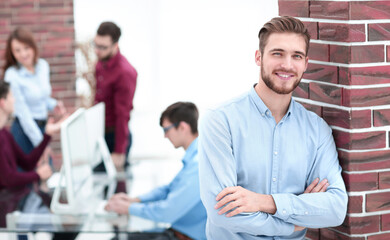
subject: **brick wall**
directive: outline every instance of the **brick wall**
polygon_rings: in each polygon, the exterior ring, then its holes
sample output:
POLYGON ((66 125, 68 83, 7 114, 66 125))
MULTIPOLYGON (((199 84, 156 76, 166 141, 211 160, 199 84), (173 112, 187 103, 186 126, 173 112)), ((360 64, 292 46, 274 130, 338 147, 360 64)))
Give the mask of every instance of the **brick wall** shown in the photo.
POLYGON ((390 239, 390 152, 389 141, 390 117, 390 1, 311 1, 307 0, 295 1, 279 0, 279 14, 295 16, 302 20, 309 28, 312 38, 309 53, 310 63, 299 87, 294 94, 295 98, 305 106, 325 119, 332 128, 339 154, 340 163, 343 169, 343 175, 349 196, 348 214, 343 224, 339 227, 326 229, 313 229, 308 232, 307 239, 354 239, 359 240, 390 239))
MULTIPOLYGON (((75 45, 73 11, 73 0, 0 0, 0 66, 4 66, 4 55, 6 40, 10 32, 19 26, 25 27, 32 31, 36 40, 37 40, 40 56, 48 61, 50 65, 51 75, 51 83, 53 91, 53 97, 63 101, 67 108, 74 110, 76 100, 75 87, 75 66, 74 49, 75 45)), ((59 169, 61 156, 60 151, 59 136, 56 136, 51 144, 54 151, 53 157, 55 161, 55 167, 59 169)))

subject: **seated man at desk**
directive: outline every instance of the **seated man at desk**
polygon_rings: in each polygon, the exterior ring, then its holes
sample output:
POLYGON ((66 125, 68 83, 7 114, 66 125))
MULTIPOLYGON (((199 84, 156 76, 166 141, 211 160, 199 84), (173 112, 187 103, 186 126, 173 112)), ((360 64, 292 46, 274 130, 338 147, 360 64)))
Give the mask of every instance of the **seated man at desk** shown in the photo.
POLYGON ((183 147, 186 151, 185 155, 182 160, 183 167, 170 184, 156 188, 151 192, 136 198, 131 198, 123 193, 119 193, 113 196, 108 202, 105 208, 108 211, 112 211, 121 214, 128 214, 137 216, 159 222, 171 223, 171 228, 159 233, 133 233, 129 234, 129 239, 177 239, 181 240, 194 239, 205 239, 206 212, 200 198, 198 171, 198 162, 197 158, 198 152, 198 132, 197 128, 198 112, 196 107, 193 103, 185 102, 178 102, 169 106, 162 114, 160 120, 160 124, 164 131, 165 137, 168 138, 175 148, 183 147))

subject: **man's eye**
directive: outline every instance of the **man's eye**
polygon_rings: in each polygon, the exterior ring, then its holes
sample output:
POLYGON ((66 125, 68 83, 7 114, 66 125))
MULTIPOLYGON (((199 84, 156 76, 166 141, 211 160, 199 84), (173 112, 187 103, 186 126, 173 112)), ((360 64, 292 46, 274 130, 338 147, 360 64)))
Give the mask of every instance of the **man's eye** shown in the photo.
POLYGON ((273 54, 273 55, 278 56, 282 55, 280 54, 282 53, 276 52, 274 53, 273 54))
POLYGON ((300 55, 294 55, 294 58, 298 59, 302 59, 303 57, 300 55))

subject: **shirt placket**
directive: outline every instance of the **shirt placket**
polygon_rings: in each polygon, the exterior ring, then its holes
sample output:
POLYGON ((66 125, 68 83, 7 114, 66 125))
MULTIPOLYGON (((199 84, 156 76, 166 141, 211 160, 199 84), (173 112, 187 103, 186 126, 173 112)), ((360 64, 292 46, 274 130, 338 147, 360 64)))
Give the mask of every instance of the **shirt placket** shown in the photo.
POLYGON ((275 121, 275 120, 268 109, 265 114, 272 123, 273 127, 272 157, 272 164, 271 185, 271 194, 277 193, 277 187, 279 179, 278 173, 279 171, 279 143, 278 145, 279 139, 279 135, 278 126, 275 121))

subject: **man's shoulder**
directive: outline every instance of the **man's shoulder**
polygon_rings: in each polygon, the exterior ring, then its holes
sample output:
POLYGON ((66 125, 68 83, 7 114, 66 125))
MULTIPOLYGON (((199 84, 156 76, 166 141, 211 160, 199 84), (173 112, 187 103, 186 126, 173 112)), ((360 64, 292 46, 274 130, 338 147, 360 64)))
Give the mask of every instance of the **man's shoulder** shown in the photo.
POLYGON ((247 105, 250 101, 249 95, 248 93, 244 93, 242 94, 237 96, 231 99, 218 104, 210 108, 209 110, 215 112, 224 112, 228 113, 233 111, 233 112, 238 110, 247 105))
POLYGON ((328 129, 329 127, 328 125, 323 118, 319 116, 314 112, 307 109, 301 104, 295 101, 294 102, 294 111, 296 112, 295 115, 299 121, 304 122, 305 122, 305 125, 309 124, 312 125, 316 125, 319 127, 325 128, 328 129))
POLYGON ((132 64, 128 61, 126 57, 121 54, 119 57, 119 61, 116 63, 118 64, 117 66, 122 73, 129 74, 137 74, 137 73, 135 69, 132 64))

